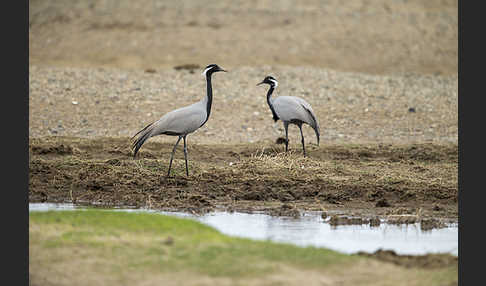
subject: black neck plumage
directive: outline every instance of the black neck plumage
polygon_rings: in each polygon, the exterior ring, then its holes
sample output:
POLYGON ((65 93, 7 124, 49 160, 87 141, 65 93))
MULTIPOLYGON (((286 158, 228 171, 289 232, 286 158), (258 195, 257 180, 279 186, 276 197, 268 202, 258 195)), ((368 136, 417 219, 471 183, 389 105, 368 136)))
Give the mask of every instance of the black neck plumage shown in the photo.
POLYGON ((209 118, 211 110, 212 102, 212 89, 211 76, 212 74, 208 72, 206 75, 207 89, 207 102, 206 106, 207 114, 206 120, 203 122, 201 126, 202 126, 206 123, 209 118))
POLYGON ((271 101, 271 96, 274 90, 274 87, 272 86, 270 86, 270 88, 267 93, 267 102, 272 112, 273 116, 273 119, 275 122, 280 119, 279 118, 276 113, 274 109, 273 105, 271 101))

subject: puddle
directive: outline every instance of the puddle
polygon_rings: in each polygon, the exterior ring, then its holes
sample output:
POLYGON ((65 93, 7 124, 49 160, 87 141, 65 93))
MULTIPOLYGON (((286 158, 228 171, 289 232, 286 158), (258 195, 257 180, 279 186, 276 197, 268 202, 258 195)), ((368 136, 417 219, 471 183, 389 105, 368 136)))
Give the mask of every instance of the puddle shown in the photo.
MULTIPOLYGON (((303 213, 300 218, 277 217, 255 213, 251 214, 235 212, 214 212, 203 215, 194 215, 186 213, 161 211, 142 209, 134 209, 114 208, 118 211, 158 213, 194 219, 211 226, 228 235, 255 239, 289 243, 300 246, 308 246, 323 247, 349 254, 356 253, 361 251, 371 253, 380 249, 385 250, 391 250, 400 255, 422 255, 432 253, 448 253, 458 256, 458 224, 448 224, 443 228, 424 231, 420 229, 420 223, 397 225, 382 223, 378 226, 372 227, 368 224, 358 225, 346 225, 332 226, 320 216, 320 212, 310 213, 303 213)), ((66 210, 83 209, 72 204, 29 203, 29 211, 66 210)))

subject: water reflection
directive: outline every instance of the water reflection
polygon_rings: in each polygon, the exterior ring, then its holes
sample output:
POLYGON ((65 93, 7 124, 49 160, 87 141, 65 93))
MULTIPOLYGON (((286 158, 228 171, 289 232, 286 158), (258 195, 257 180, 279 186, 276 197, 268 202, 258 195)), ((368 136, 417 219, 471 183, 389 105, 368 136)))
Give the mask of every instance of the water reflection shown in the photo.
MULTIPOLYGON (((393 250, 398 254, 404 254, 419 255, 429 253, 450 253, 458 256, 458 228, 456 223, 441 229, 433 229, 429 231, 421 231, 419 223, 406 225, 391 225, 384 223, 372 228, 368 225, 346 225, 334 227, 322 219, 319 213, 306 213, 298 219, 281 217, 274 217, 263 214, 256 214, 220 212, 215 212, 200 216, 178 212, 160 212, 152 210, 136 209, 113 209, 118 211, 141 212, 150 212, 194 219, 211 226, 228 235, 263 240, 290 243, 300 246, 309 246, 324 247, 345 253, 355 253, 359 251, 373 252, 379 249, 393 250)), ((78 208, 71 204, 36 204, 30 203, 29 211, 62 210, 70 210, 78 208)))

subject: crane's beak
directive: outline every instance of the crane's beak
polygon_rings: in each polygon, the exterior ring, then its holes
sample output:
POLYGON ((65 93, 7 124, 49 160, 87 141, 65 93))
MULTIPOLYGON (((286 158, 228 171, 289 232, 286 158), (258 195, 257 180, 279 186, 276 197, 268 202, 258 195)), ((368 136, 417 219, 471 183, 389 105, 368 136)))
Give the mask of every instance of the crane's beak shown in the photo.
POLYGON ((263 84, 264 84, 263 80, 262 82, 258 83, 256 86, 263 84))

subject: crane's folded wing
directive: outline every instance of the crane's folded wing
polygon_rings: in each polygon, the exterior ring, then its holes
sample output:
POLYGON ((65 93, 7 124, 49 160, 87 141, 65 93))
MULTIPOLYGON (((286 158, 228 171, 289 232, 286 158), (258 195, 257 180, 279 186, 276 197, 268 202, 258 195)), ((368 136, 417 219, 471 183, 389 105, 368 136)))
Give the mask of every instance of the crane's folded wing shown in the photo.
POLYGON ((177 109, 166 114, 155 123, 155 127, 153 133, 154 135, 159 134, 168 134, 172 135, 185 134, 191 133, 198 129, 202 125, 206 119, 206 109, 197 103, 192 105, 178 109, 177 109))

